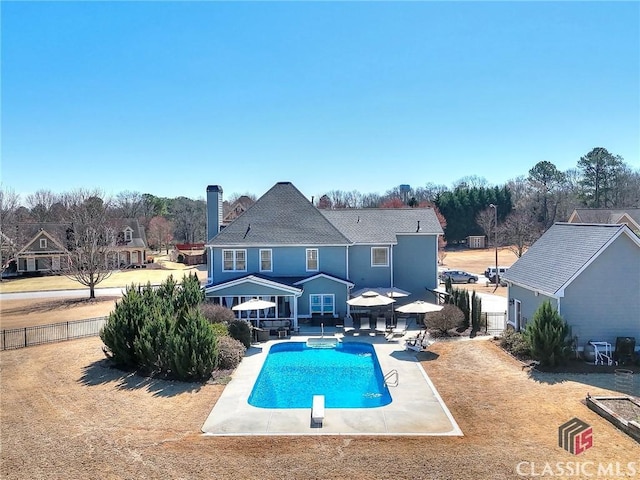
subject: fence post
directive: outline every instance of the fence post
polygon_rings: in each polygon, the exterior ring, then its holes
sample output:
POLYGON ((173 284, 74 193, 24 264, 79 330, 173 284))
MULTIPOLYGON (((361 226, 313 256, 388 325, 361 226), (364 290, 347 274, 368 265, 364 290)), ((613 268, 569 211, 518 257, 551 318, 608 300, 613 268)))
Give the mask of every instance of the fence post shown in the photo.
POLYGON ((69 340, 69 321, 67 321, 66 324, 66 340, 69 340))
POLYGON ((27 329, 25 326, 24 331, 24 346, 26 349, 27 345, 27 329))

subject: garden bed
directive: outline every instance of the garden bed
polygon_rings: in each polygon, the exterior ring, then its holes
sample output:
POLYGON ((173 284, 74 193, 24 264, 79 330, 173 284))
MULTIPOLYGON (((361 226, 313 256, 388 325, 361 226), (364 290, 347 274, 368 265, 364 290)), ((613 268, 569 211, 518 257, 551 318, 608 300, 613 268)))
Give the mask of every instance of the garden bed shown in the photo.
POLYGON ((640 443, 640 401, 636 398, 627 396, 613 397, 597 397, 587 396, 586 401, 587 406, 591 409, 623 431, 640 443))

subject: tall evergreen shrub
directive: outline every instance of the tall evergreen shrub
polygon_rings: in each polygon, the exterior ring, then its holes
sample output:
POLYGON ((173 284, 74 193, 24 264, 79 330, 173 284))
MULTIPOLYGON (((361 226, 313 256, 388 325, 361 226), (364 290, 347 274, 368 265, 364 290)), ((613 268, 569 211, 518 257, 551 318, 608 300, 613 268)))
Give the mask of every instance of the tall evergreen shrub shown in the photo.
POLYGON ((531 322, 527 324, 524 334, 525 340, 529 346, 532 355, 534 359, 540 361, 541 365, 550 366, 555 366, 563 362, 570 355, 570 345, 568 341, 569 331, 569 327, 556 310, 551 305, 550 301, 547 300, 541 304, 534 314, 531 322))
POLYGON ((169 341, 169 346, 171 369, 172 376, 184 380, 193 381, 204 380, 210 377, 212 372, 216 367, 218 358, 217 341, 211 324, 207 321, 197 308, 192 308, 183 313, 182 317, 176 322, 174 331, 169 341))
POLYGON ((136 367, 138 363, 135 347, 135 343, 139 336, 141 328, 147 317, 148 305, 144 302, 141 291, 134 285, 127 287, 125 293, 117 303, 115 309, 110 314, 106 324, 100 332, 100 337, 105 345, 105 354, 114 361, 116 365, 123 367, 136 367))

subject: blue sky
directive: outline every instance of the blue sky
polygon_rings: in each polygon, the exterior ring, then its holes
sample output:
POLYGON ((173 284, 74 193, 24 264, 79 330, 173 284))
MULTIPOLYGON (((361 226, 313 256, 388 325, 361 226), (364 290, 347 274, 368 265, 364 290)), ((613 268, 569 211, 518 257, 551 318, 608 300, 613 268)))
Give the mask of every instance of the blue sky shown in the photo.
POLYGON ((429 182, 448 185, 465 175, 478 175, 497 185, 526 172, 541 159, 551 161, 561 170, 576 167, 579 157, 601 145, 636 168, 640 167, 640 2, 315 2, 1 2, 2 35, 2 184, 23 196, 43 188, 58 192, 81 188, 100 188, 109 195, 127 190, 167 197, 204 198, 207 184, 221 184, 226 194, 251 192, 259 196, 279 181, 291 181, 308 196, 339 190, 383 193, 399 184, 421 187, 429 182))

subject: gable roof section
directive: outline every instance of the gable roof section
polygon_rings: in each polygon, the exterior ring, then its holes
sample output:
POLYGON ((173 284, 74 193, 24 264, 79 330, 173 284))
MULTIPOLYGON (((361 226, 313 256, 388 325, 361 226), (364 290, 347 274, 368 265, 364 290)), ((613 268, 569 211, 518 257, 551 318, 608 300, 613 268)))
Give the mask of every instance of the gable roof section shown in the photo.
POLYGON ((503 276, 504 280, 529 289, 553 296, 557 296, 568 284, 620 235, 626 233, 640 248, 640 241, 630 230, 626 225, 556 223, 535 242, 520 259, 515 262, 503 276))
POLYGON ((281 245, 348 245, 349 241, 332 223, 327 220, 309 200, 294 186, 289 182, 279 182, 268 191, 241 215, 209 241, 208 246, 258 246, 281 245))
POLYGON ((348 280, 337 277, 336 276, 324 273, 318 273, 305 278, 301 280, 297 281, 293 283, 294 286, 303 285, 308 282, 315 280, 319 278, 324 278, 336 282, 345 284, 345 285, 353 288, 354 284, 348 280))
POLYGON ((397 234, 444 234, 433 209, 427 208, 380 209, 356 209, 318 210, 354 244, 392 244, 397 243, 397 234))
POLYGON ((55 252, 56 253, 68 253, 68 250, 63 246, 61 242, 45 230, 44 229, 37 232, 34 237, 31 238, 22 249, 18 252, 16 256, 20 256, 27 255, 34 251, 30 248, 39 238, 45 238, 49 240, 53 246, 48 246, 46 252, 49 253, 55 252))
POLYGON ((233 287, 244 284, 251 284, 258 286, 272 288, 277 290, 281 290, 285 293, 293 294, 297 296, 301 295, 303 290, 287 281, 281 281, 281 279, 275 278, 270 278, 254 274, 252 274, 216 284, 203 286, 205 293, 211 293, 231 287, 233 287))
POLYGON ((600 223, 615 224, 627 221, 628 218, 633 223, 635 228, 640 228, 640 208, 616 209, 607 209, 585 208, 583 209, 575 209, 569 218, 569 222, 594 223, 600 223))
POLYGON ((124 232, 128 227, 132 232, 132 237, 130 242, 126 243, 126 245, 121 245, 118 247, 125 247, 146 248, 146 233, 144 228, 137 219, 127 218, 125 219, 115 219, 111 221, 111 226, 119 232, 124 232))

